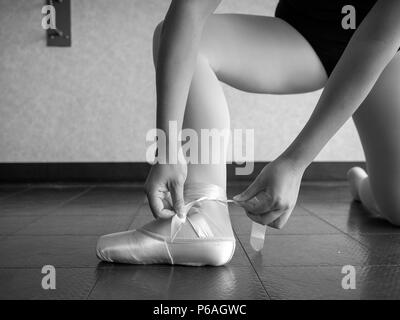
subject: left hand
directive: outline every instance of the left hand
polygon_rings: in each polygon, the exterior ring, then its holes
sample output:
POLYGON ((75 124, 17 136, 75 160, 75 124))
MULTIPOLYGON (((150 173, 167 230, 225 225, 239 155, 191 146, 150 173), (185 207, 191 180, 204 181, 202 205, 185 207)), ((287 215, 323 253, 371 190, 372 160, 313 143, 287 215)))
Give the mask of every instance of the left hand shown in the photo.
POLYGON ((278 158, 263 168, 263 169, 252 184, 242 193, 233 198, 245 209, 249 218, 258 223, 280 229, 286 224, 295 206, 298 196, 301 181, 304 171, 304 169, 297 166, 294 161, 287 159, 280 159, 278 158))

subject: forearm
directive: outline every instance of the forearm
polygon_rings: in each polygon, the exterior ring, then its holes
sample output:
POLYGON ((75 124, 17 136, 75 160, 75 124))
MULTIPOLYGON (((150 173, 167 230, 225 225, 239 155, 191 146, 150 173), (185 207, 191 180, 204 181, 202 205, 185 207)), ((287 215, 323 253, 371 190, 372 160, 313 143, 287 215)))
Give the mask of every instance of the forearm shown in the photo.
POLYGON ((329 80, 313 113, 304 128, 284 154, 298 161, 300 165, 305 167, 309 165, 321 150, 358 108, 374 86, 379 76, 394 55, 392 49, 377 43, 361 44, 357 43, 355 48, 349 48, 329 80))
MULTIPOLYGON (((388 17, 393 19, 391 26, 381 22, 383 21, 375 11, 366 23, 361 26, 349 44, 328 82, 315 109, 305 127, 281 157, 287 157, 295 160, 297 164, 306 168, 326 144, 359 107, 368 95, 381 74, 385 68, 394 56, 400 44, 397 17, 388 17), (389 32, 390 26, 395 31, 389 32)), ((383 11, 391 9, 382 5, 383 11)))

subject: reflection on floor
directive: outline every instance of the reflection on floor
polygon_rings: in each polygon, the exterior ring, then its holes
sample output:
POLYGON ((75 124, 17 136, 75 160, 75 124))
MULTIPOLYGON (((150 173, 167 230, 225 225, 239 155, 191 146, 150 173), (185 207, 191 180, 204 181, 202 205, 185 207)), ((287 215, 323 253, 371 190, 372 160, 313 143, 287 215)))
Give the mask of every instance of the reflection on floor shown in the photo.
MULTIPOLYGON (((135 228, 152 219, 141 187, 132 185, 104 185, 86 186, 80 185, 0 186, 0 299, 240 299, 400 299, 400 228, 395 228, 384 221, 367 213, 359 203, 352 203, 346 184, 316 183, 303 185, 297 206, 284 230, 273 230, 269 228, 264 249, 261 253, 254 252, 249 245, 250 222, 241 209, 231 207, 231 216, 238 242, 234 257, 230 264, 224 267, 137 266, 100 263, 94 252, 97 237, 102 234, 135 228), (41 284, 43 276, 41 272, 44 265, 53 265, 56 269, 56 290, 43 290, 41 284), (347 290, 342 289, 342 268, 346 265, 354 266, 356 273, 356 288, 347 290)), ((233 195, 243 189, 245 185, 230 185, 229 194, 233 195)))

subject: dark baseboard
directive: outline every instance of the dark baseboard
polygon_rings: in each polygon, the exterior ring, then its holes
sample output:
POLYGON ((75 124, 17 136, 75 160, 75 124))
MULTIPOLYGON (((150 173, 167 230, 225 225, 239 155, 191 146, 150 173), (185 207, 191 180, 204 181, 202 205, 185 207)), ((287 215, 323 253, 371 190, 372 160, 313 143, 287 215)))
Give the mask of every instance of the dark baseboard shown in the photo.
MULTIPOLYGON (((346 175, 348 170, 356 165, 365 169, 365 162, 313 162, 307 169, 304 174, 303 181, 342 181, 346 180, 346 175)), ((235 174, 235 168, 239 166, 236 165, 228 165, 227 171, 228 177, 228 181, 244 181, 253 180, 267 163, 268 162, 254 162, 254 169, 252 174, 244 176, 235 174)))
MULTIPOLYGON (((126 163, 116 162, 118 163, 0 163, 0 183, 70 183, 133 182, 141 182, 145 181, 150 165, 142 162, 126 163)), ((360 166, 365 168, 365 162, 313 162, 305 172, 304 181, 340 181, 346 179, 346 173, 352 166, 360 166)), ((252 174, 248 175, 236 175, 235 168, 241 167, 235 164, 228 164, 228 181, 232 182, 239 181, 246 181, 254 179, 267 162, 255 162, 252 174)))

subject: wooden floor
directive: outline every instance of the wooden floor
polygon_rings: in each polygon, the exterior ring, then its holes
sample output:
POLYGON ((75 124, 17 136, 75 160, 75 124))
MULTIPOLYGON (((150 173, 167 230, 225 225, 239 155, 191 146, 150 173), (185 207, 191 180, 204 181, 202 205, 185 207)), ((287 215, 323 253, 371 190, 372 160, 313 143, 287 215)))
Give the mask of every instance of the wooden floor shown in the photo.
MULTIPOLYGON (((226 267, 190 267, 114 265, 100 262, 95 255, 96 241, 99 235, 138 227, 151 218, 141 187, 132 185, 67 186, 63 185, 31 186, 0 186, 0 299, 273 299, 400 299, 400 229, 393 227, 381 219, 370 216, 359 204, 351 202, 346 184, 318 183, 303 185, 298 204, 284 230, 268 230, 264 250, 260 253, 253 252, 249 244, 250 222, 241 210, 231 206, 232 221, 238 242, 233 260, 226 267), (41 271, 44 265, 53 265, 56 269, 56 290, 43 290, 41 284, 43 275, 41 271), (342 268, 346 265, 353 265, 356 271, 356 290, 343 290, 342 285, 342 268)), ((231 196, 244 189, 244 185, 231 185, 228 192, 231 196)))

